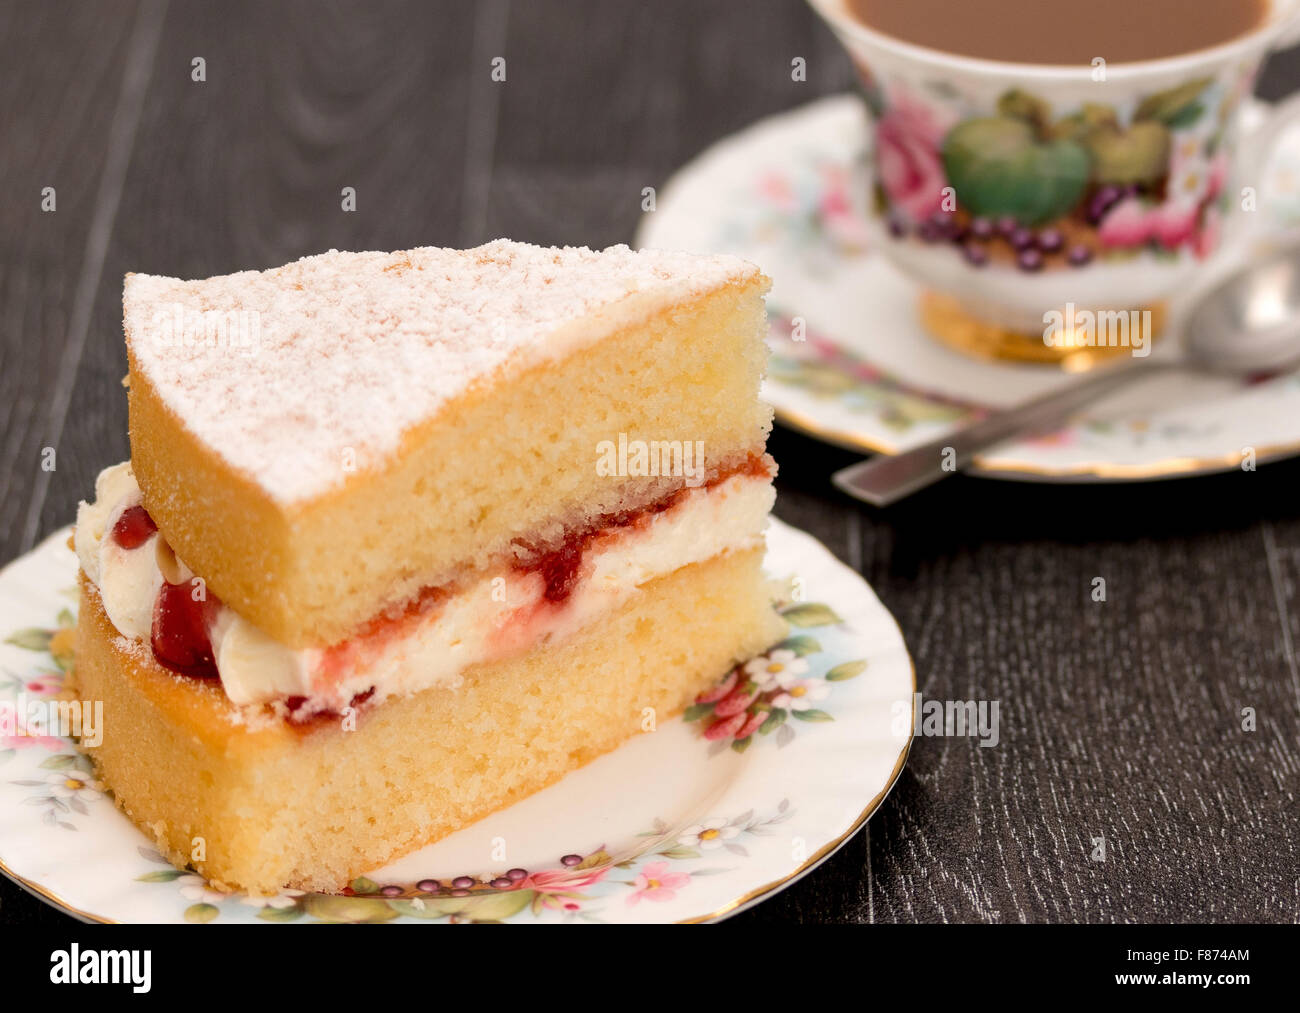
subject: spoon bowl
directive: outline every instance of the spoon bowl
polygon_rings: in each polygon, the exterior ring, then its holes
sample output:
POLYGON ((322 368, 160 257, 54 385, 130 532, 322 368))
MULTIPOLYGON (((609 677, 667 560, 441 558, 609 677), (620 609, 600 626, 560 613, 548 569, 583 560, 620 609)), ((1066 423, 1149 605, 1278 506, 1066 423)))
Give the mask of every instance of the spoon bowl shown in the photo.
POLYGON ((1189 313, 1185 327, 1183 350, 1188 367, 1219 373, 1244 374, 1274 372, 1295 364, 1300 357, 1300 246, 1293 246, 1235 272, 1203 295, 1189 313))
POLYGON ((1137 379, 1178 371, 1244 376, 1285 372, 1300 365, 1300 246, 1294 246, 1243 267, 1200 297, 1186 318, 1180 357, 1151 362, 1145 358, 1105 369, 1014 408, 994 412, 966 427, 943 435, 926 444, 894 456, 880 455, 836 472, 831 479, 842 491, 876 506, 886 506, 964 468, 981 450, 1026 432, 1049 432, 1060 428, 1078 409, 1137 379))

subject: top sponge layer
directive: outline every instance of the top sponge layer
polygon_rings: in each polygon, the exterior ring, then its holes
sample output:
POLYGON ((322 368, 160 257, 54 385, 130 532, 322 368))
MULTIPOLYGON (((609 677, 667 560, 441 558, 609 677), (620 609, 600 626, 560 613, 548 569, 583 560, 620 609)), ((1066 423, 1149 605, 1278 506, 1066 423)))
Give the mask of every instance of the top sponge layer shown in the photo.
POLYGON ((272 637, 294 647, 333 645, 354 635, 378 615, 402 612, 428 590, 469 581, 517 560, 520 545, 540 553, 568 536, 671 496, 688 481, 684 473, 600 468, 601 447, 626 441, 698 447, 707 481, 732 472, 762 454, 773 413, 757 396, 766 359, 765 276, 739 259, 677 253, 543 249, 500 241, 471 251, 424 249, 401 253, 326 254, 276 269, 193 282, 129 275, 125 292, 132 461, 145 506, 175 553, 233 610, 272 637))
POLYGON ((757 268, 737 258, 627 249, 543 248, 502 240, 469 250, 422 248, 397 253, 332 251, 268 271, 249 271, 194 281, 139 274, 127 275, 124 293, 124 320, 134 375, 143 378, 188 432, 281 504, 306 501, 342 484, 359 465, 374 466, 400 448, 404 432, 506 366, 521 369, 560 357, 653 314, 657 309, 733 282, 757 279, 757 268))

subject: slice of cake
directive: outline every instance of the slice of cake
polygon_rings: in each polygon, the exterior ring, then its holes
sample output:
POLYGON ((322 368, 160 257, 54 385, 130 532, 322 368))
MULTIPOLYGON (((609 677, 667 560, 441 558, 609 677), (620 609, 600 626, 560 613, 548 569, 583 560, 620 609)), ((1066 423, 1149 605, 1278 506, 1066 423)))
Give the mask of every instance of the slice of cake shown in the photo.
POLYGON ((728 669, 783 636, 760 569, 774 466, 763 450, 772 414, 757 398, 765 357, 764 276, 738 259, 630 249, 544 249, 500 241, 467 252, 429 248, 397 253, 327 253, 276 269, 193 281, 129 274, 124 291, 132 460, 101 473, 94 502, 80 507, 75 541, 83 572, 76 669, 78 693, 106 705, 103 744, 88 751, 121 807, 173 860, 227 886, 262 892, 289 886, 326 891, 536 791, 636 734, 654 730, 728 669))

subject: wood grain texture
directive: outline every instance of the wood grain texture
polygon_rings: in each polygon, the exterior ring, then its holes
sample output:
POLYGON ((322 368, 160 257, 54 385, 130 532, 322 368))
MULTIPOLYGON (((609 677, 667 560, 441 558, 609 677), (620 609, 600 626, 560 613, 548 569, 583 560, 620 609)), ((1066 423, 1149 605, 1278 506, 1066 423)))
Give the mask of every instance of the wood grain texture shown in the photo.
POLYGON ((43 448, 56 446, 66 392, 76 360, 66 358, 79 296, 90 289, 92 231, 103 200, 100 187, 110 143, 110 126, 128 62, 135 3, 108 5, 96 12, 70 2, 19 8, 9 5, 0 10, 0 62, 14 70, 0 94, 0 121, 5 122, 5 142, 0 148, 0 308, 3 321, 0 368, 0 539, 6 559, 26 549, 28 516, 42 479, 43 448), (44 188, 54 188, 54 211, 42 210, 44 188), (59 44, 41 60, 32 57, 56 37, 59 44))
MULTIPOLYGON (((11 86, 0 99, 8 129, 0 157, 0 279, 5 325, 0 354, 0 513, 6 556, 69 520, 100 466, 126 456, 119 284, 128 269, 194 276, 275 264, 322 249, 475 243, 500 235, 537 242, 600 245, 632 239, 642 194, 707 145, 757 118, 851 86, 852 71, 829 34, 801 2, 766 0, 744 5, 537 0, 530 2, 210 5, 172 0, 150 48, 135 3, 0 8, 0 42, 11 86), (132 67, 148 59, 148 74, 99 276, 85 283, 84 261, 115 136, 111 126, 132 67), (56 472, 41 485, 33 462, 53 424, 48 393, 62 384, 70 394, 56 472), (79 289, 91 284, 84 344, 69 361, 69 324, 79 289), (48 178, 59 186, 59 213, 40 216, 37 195, 48 178), (341 211, 341 187, 356 187, 358 211, 341 211), (808 81, 791 81, 790 60, 807 59, 808 81), (191 60, 206 59, 207 82, 191 81, 191 60), (490 77, 495 57, 505 58, 506 81, 490 77)), ((812 532, 867 577, 901 624, 927 698, 999 700, 1002 741, 992 749, 965 738, 920 738, 891 797, 863 831, 811 876, 735 919, 739 922, 1294 921, 1300 911, 1300 665, 1300 461, 1198 480, 1111 486, 1040 486, 955 478, 890 511, 872 511, 834 493, 827 476, 853 456, 778 429, 771 450, 781 463, 779 516, 812 532), (1106 580, 1107 601, 1091 601, 1095 577, 1106 580), (1090 859, 1097 837, 1106 839, 1106 862, 1090 859), (1256 730, 1242 730, 1242 708, 1253 708, 1256 730)), ((64 917, 0 881, 0 922, 34 924, 64 917)), ((1300 61, 1291 53, 1272 62, 1261 87, 1275 97, 1300 84, 1300 61)))
MULTIPOLYGON (((992 749, 961 738, 918 738, 894 795, 870 825, 869 889, 845 896, 854 858, 844 852, 832 859, 824 879, 810 878, 742 917, 756 920, 819 917, 868 921, 1107 921, 1294 920, 1300 907, 1300 850, 1295 842, 1300 745, 1300 702, 1290 646, 1297 639, 1294 550, 1277 532, 1297 533, 1293 513, 1300 463, 1191 481, 1091 487, 1014 485, 958 478, 883 513, 837 503, 860 517, 862 569, 899 621, 915 658, 921 692, 929 698, 1000 701, 1002 742, 992 749), (1091 861, 1094 836, 1107 839, 1107 861, 1091 861), (1107 602, 1091 601, 1092 579, 1106 579, 1107 602), (1255 708, 1257 730, 1242 731, 1242 708, 1255 708), (1280 577, 1269 576, 1269 536, 1280 577)), ((772 446, 783 467, 777 513, 809 526, 808 487, 851 457, 779 432, 772 446)), ((837 552, 838 525, 817 529, 837 552)))
POLYGON ((111 246, 95 299, 91 333, 76 374, 71 438, 40 515, 43 531, 64 524, 104 463, 126 457, 126 404, 118 382, 127 369, 121 333, 121 277, 129 271, 199 277, 251 267, 267 267, 329 249, 388 249, 458 243, 469 77, 465 37, 472 33, 472 9, 449 32, 445 10, 429 5, 299 3, 215 5, 187 0, 169 6, 111 246), (342 210, 342 188, 355 189, 356 211, 342 210), (205 60, 206 81, 192 80, 192 60, 205 60))

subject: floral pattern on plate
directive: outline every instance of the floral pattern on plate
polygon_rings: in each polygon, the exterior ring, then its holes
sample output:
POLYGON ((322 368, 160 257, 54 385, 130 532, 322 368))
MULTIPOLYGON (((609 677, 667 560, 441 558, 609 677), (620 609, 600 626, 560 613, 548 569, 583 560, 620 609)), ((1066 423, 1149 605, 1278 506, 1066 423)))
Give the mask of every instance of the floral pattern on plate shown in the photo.
MULTIPOLYGON (((687 722, 702 722, 704 738, 743 753, 756 739, 771 734, 778 749, 793 743, 796 729, 786 721, 819 722, 834 721, 833 715, 819 705, 829 697, 834 684, 858 677, 866 668, 866 661, 854 660, 837 663, 820 676, 811 672, 808 657, 822 652, 821 643, 812 635, 802 634, 789 637, 768 651, 731 670, 711 689, 699 695, 683 716, 687 722)), ((834 625, 842 622, 830 607, 821 603, 791 603, 780 610, 794 628, 834 625)))
POLYGON ((820 333, 808 331, 806 322, 800 332, 790 318, 775 313, 770 319, 768 384, 796 388, 819 400, 838 402, 850 411, 871 415, 891 431, 902 434, 917 426, 928 424, 969 424, 984 416, 987 411, 980 406, 956 397, 949 397, 908 382, 873 365, 820 333))
POLYGON ((801 714, 809 733, 784 742, 759 734, 769 748, 744 749, 734 734, 711 733, 721 695, 687 721, 670 721, 507 810, 355 881, 340 895, 285 890, 273 897, 221 892, 192 871, 173 868, 119 811, 71 740, 19 721, 20 706, 57 700, 69 665, 72 616, 65 599, 76 564, 62 531, 0 573, 0 604, 9 626, 0 632, 0 712, 13 720, 0 743, 0 868, 66 909, 89 919, 192 922, 491 922, 677 921, 715 918, 778 888, 834 850, 879 804, 901 769, 911 737, 894 726, 897 708, 910 705, 915 679, 897 627, 866 585, 811 538, 774 520, 769 537, 769 571, 798 580, 820 600, 779 603, 793 630, 788 639, 725 676, 720 685, 754 684, 741 715, 801 714), (826 775, 847 755, 857 757, 849 781, 826 775), (511 860, 495 861, 500 842, 510 842, 511 860))
POLYGON ((214 889, 198 874, 176 869, 152 848, 140 847, 142 857, 164 867, 138 876, 139 883, 172 884, 186 902, 183 919, 194 924, 218 920, 224 910, 252 909, 260 920, 274 922, 297 921, 376 923, 403 918, 454 923, 492 923, 518 919, 606 921, 609 907, 677 901, 697 879, 731 871, 725 867, 700 867, 692 861, 724 848, 727 857, 748 858, 745 839, 768 834, 795 815, 785 798, 771 815, 759 817, 752 810, 732 818, 709 818, 698 824, 674 828, 657 818, 652 829, 641 833, 642 844, 616 856, 601 847, 585 855, 568 854, 551 867, 533 871, 518 867, 493 875, 460 875, 444 879, 424 878, 412 884, 380 883, 369 878, 357 878, 340 895, 287 890, 273 896, 228 894, 214 889))

